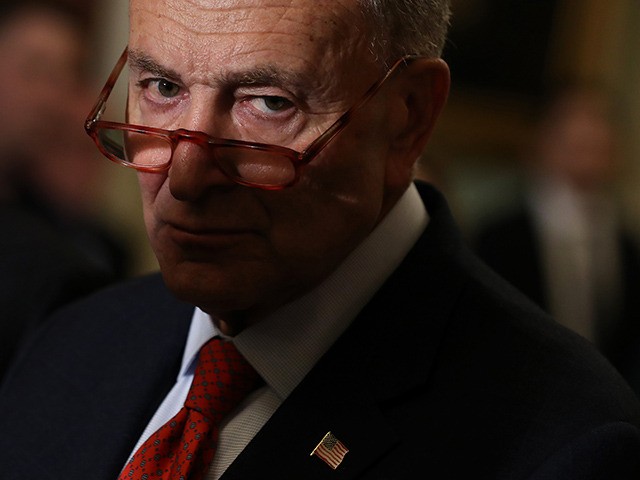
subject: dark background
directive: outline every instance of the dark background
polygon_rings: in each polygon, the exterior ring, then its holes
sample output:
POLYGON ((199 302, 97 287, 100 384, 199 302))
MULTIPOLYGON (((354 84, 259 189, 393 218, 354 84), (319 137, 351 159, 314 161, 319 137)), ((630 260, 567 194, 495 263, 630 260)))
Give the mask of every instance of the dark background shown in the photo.
POLYGON ((543 93, 547 87, 550 40, 554 26, 554 17, 557 7, 558 0, 459 0, 453 2, 454 15, 450 39, 443 55, 451 67, 454 88, 482 90, 535 97, 543 93))

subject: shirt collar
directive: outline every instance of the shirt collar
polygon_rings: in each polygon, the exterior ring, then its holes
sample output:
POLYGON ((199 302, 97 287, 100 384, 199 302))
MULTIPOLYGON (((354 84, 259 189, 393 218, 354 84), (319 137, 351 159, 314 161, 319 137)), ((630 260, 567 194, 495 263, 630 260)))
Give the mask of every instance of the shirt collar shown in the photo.
POLYGON ((202 346, 210 339, 220 334, 208 315, 196 307, 195 311, 193 315, 185 347, 180 371, 178 378, 192 372, 193 365, 197 354, 202 346))
MULTIPOLYGON (((233 339, 235 346, 283 401, 313 366, 343 332, 411 249, 428 224, 429 216, 413 183, 383 220, 328 278, 317 287, 303 296, 291 302, 258 323, 245 329, 233 339)), ((220 334, 207 314, 196 307, 186 345, 181 373, 187 373, 199 349, 208 339, 220 334)))

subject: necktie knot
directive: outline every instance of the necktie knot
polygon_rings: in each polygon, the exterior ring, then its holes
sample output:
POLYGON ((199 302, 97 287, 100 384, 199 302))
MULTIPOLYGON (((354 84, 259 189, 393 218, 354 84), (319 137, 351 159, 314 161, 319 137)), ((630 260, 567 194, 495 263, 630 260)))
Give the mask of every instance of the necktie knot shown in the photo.
POLYGON ((237 350, 234 344, 215 338, 206 343, 200 350, 193 381, 185 402, 185 407, 198 411, 214 423, 218 423, 234 408, 255 388, 259 378, 257 373, 237 350))
POLYGON ((218 439, 219 425, 223 418, 241 402, 258 384, 259 376, 231 343, 215 337, 200 349, 192 383, 183 407, 173 418, 147 439, 135 453, 120 475, 119 480, 140 480, 150 478, 177 480, 181 479, 198 480, 204 478, 215 454, 218 439))

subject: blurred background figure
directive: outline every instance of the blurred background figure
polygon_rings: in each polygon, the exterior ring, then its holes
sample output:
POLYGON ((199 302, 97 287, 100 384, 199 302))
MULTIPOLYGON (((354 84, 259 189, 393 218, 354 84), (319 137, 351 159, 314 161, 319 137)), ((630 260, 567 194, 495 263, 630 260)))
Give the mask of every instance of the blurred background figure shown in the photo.
POLYGON ((553 315, 556 320, 594 342, 640 393, 632 362, 640 350, 640 256, 633 239, 623 228, 613 188, 618 171, 618 113, 603 91, 585 86, 572 86, 561 90, 544 111, 525 162, 526 179, 521 202, 501 218, 496 219, 481 230, 477 240, 477 251, 490 265, 553 315))
POLYGON ((0 47, 3 53, 0 72, 5 90, 0 99, 0 194, 6 202, 17 203, 38 215, 99 267, 119 277, 125 275, 127 268, 126 250, 119 239, 96 219, 103 218, 98 214, 101 198, 101 186, 104 182, 104 162, 97 160, 92 144, 83 131, 83 122, 93 100, 86 70, 90 46, 91 12, 64 1, 46 0, 5 1, 0 2, 0 47))
POLYGON ((105 164, 96 158, 92 142, 83 131, 84 119, 94 99, 93 91, 87 84, 87 70, 92 1, 75 6, 68 2, 49 0, 2 1, 0 5, 0 49, 3 53, 0 68, 3 90, 0 96, 0 378, 22 338, 55 308, 125 275, 128 267, 128 255, 120 240, 98 220, 105 164))

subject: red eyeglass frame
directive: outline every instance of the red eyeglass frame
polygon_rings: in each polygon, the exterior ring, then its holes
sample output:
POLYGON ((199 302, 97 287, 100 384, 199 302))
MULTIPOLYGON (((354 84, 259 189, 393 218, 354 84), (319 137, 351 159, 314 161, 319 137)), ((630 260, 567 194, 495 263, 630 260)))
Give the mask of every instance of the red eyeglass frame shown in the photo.
POLYGON ((87 117, 84 128, 103 155, 114 162, 141 172, 157 173, 169 170, 176 147, 181 140, 203 146, 220 145, 265 151, 288 158, 293 166, 296 175, 289 183, 282 185, 263 185, 244 181, 231 177, 221 170, 232 181, 241 185, 271 190, 279 190, 293 185, 299 180, 301 168, 310 162, 342 131, 347 127, 356 112, 368 102, 400 67, 405 67, 415 60, 426 57, 415 55, 403 56, 394 63, 381 78, 371 85, 361 98, 357 101, 326 130, 301 152, 283 146, 214 137, 202 132, 183 129, 170 130, 133 124, 99 120, 105 110, 108 99, 127 61, 128 55, 128 46, 124 50, 109 76, 94 106, 87 117), (171 142, 171 157, 167 163, 159 166, 142 166, 127 162, 108 152, 103 146, 98 136, 98 131, 102 128, 124 130, 163 138, 171 142))

